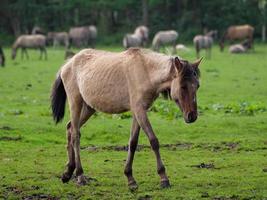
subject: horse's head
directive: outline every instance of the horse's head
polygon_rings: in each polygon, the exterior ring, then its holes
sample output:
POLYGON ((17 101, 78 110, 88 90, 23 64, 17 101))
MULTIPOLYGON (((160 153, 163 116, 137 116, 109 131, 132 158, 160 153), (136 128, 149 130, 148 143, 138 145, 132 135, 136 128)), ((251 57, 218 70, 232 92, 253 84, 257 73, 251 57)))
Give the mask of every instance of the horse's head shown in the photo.
POLYGON ((200 72, 198 67, 202 59, 202 58, 194 63, 188 63, 190 62, 180 60, 178 57, 175 57, 173 61, 173 67, 175 71, 175 75, 171 83, 171 90, 170 95, 171 97, 179 107, 183 113, 184 119, 186 123, 190 123, 194 122, 197 118, 198 114, 197 109, 197 96, 196 94, 199 87, 199 80, 200 72))

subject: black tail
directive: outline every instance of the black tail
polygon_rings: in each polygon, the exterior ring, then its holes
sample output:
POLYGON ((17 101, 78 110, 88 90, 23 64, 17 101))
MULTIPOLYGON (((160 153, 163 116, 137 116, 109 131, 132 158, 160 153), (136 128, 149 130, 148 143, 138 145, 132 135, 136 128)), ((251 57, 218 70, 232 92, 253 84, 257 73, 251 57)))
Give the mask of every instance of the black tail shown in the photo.
POLYGON ((53 114, 54 121, 57 123, 61 121, 63 119, 65 111, 66 95, 65 89, 61 78, 60 75, 59 75, 57 79, 55 81, 52 89, 51 96, 51 106, 53 114))

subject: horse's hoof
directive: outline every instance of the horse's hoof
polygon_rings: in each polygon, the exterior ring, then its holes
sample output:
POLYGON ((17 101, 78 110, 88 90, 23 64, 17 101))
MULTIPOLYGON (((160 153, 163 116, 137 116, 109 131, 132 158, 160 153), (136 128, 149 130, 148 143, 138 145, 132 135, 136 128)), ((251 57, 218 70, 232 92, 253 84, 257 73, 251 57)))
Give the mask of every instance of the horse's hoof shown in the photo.
POLYGON ((161 181, 161 185, 160 185, 162 189, 166 188, 170 188, 171 186, 169 180, 163 180, 165 181, 161 181))
POLYGON ((77 185, 79 186, 83 186, 87 184, 86 178, 82 175, 81 175, 77 177, 77 185))
POLYGON ((136 191, 138 189, 138 185, 137 185, 136 181, 131 181, 133 182, 128 183, 129 190, 132 191, 136 191))
POLYGON ((65 183, 69 182, 69 180, 70 180, 72 176, 71 175, 67 173, 63 173, 62 177, 61 178, 62 182, 65 183))

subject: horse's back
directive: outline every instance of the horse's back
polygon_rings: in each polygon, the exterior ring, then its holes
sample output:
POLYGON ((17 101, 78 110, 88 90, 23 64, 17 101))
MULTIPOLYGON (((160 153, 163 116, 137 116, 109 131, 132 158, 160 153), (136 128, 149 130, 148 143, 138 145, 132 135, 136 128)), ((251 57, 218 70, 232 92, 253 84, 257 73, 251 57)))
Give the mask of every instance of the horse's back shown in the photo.
POLYGON ((91 49, 87 49, 83 50, 73 57, 61 70, 61 75, 64 83, 69 85, 69 89, 70 88, 76 87, 79 91, 82 97, 86 104, 99 111, 110 113, 120 113, 129 110, 129 98, 128 93, 127 82, 124 69, 127 65, 124 65, 125 59, 121 53, 114 53, 91 49))

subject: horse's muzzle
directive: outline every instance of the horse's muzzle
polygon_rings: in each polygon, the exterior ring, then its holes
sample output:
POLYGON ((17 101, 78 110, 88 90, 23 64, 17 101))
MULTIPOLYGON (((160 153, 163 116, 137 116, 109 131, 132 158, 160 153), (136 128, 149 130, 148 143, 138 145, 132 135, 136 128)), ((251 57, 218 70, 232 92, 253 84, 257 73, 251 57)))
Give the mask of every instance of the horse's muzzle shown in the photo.
POLYGON ((184 118, 185 122, 187 123, 191 123, 195 122, 198 116, 197 112, 191 112, 187 113, 187 114, 184 118))

